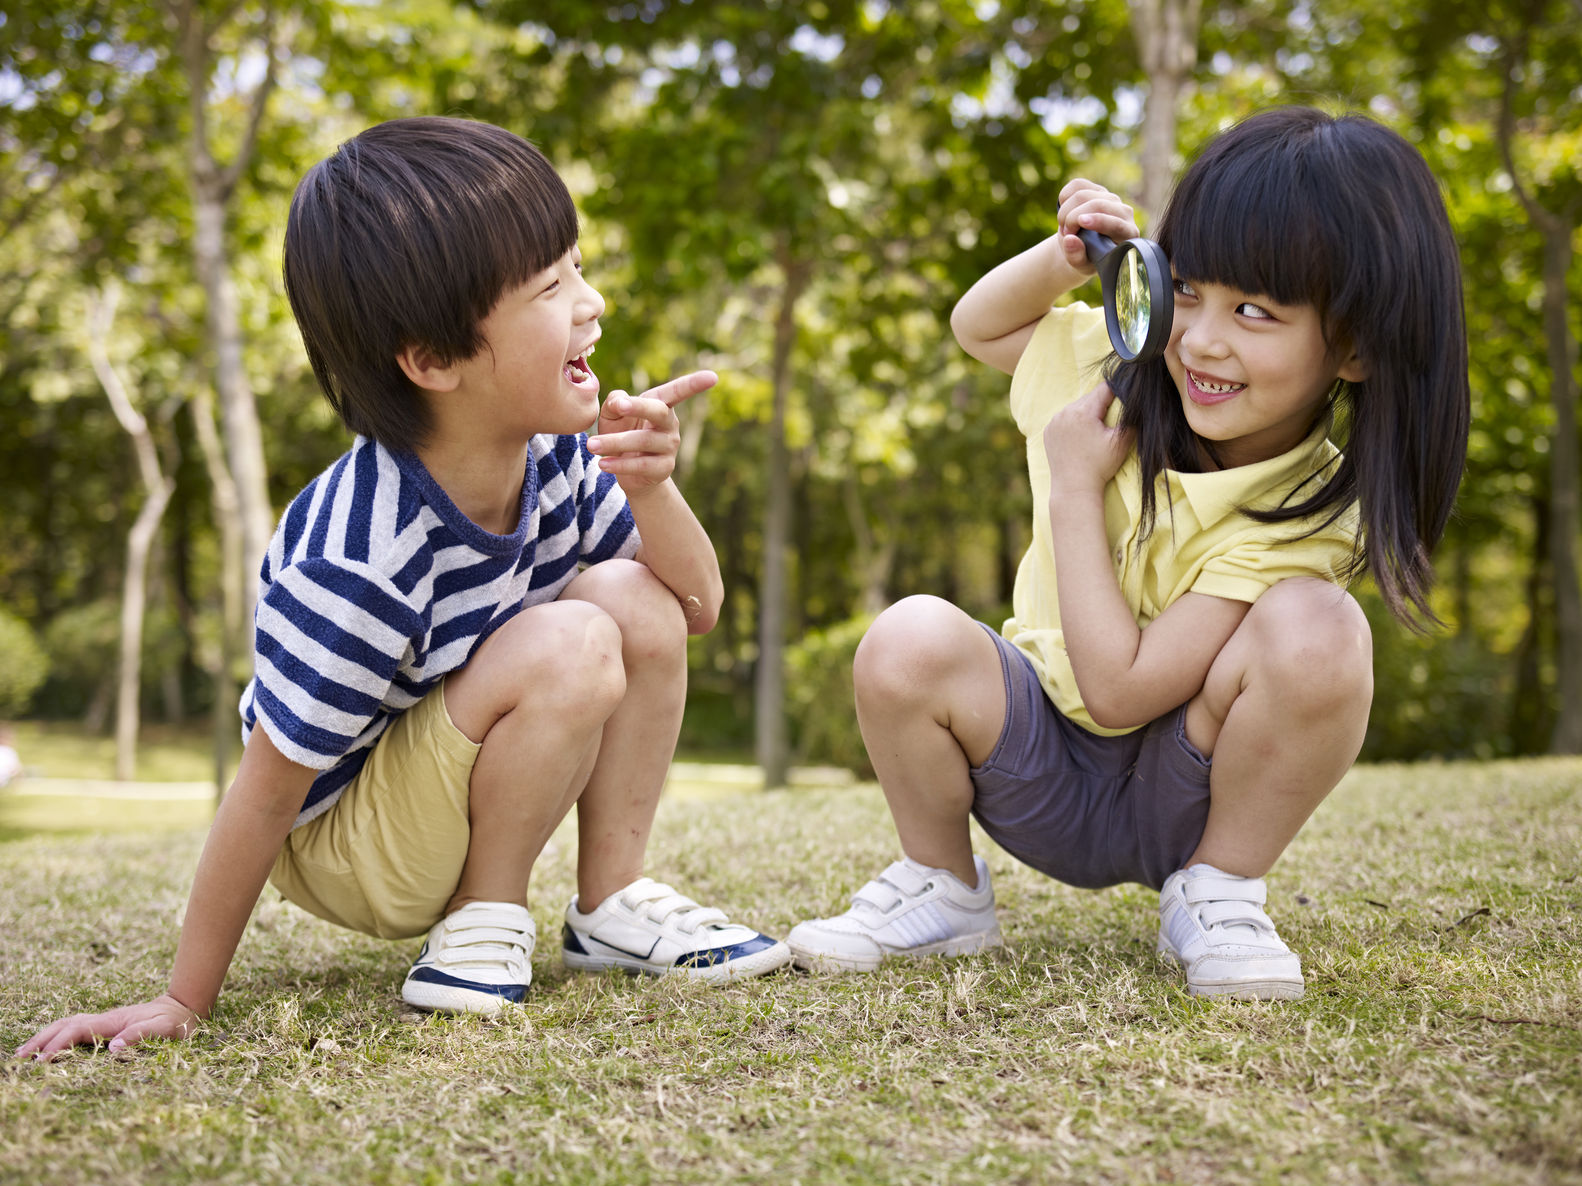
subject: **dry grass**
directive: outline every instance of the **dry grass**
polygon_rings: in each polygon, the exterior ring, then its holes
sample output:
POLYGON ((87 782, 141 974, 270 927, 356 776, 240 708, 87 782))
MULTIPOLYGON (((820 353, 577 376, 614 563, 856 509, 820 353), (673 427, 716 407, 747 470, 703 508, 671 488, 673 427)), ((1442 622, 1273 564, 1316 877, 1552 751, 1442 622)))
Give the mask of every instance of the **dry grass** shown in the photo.
MULTIPOLYGON (((1279 1182, 1582 1183, 1582 762, 1358 769, 1299 839, 1271 880, 1272 912, 1307 964, 1308 996, 1290 1004, 1202 1004, 1153 956, 1154 896, 1135 886, 1089 894, 1048 882, 981 842, 995 874, 1008 950, 990 957, 891 966, 867 978, 781 975, 713 991, 681 983, 567 976, 555 953, 559 909, 572 888, 573 834, 563 831, 537 872, 533 908, 543 939, 529 1005, 506 1020, 420 1018, 403 1011, 396 992, 413 949, 338 932, 268 894, 243 945, 215 1018, 195 1041, 7 1066, 0 1081, 0 1181, 185 1183, 702 1182, 1279 1182)), ((162 988, 201 834, 186 832, 107 837, 37 836, 0 845, 0 1038, 8 1050, 60 1010, 100 1008, 162 988)), ((894 838, 876 788, 676 799, 661 810, 651 871, 771 932, 831 909, 894 855, 894 838)))

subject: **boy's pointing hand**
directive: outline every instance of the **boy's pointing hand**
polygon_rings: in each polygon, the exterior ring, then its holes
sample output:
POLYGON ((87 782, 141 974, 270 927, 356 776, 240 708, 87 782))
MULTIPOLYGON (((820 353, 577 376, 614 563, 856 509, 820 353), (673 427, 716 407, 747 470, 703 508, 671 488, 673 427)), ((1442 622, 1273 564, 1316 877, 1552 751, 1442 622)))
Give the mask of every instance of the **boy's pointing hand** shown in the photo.
POLYGON ((601 408, 596 435, 589 438, 587 448, 599 458, 599 468, 615 476, 629 496, 665 482, 673 472, 680 439, 679 420, 674 409, 685 400, 715 385, 718 376, 712 371, 696 371, 680 376, 634 397, 621 390, 612 391, 601 408))

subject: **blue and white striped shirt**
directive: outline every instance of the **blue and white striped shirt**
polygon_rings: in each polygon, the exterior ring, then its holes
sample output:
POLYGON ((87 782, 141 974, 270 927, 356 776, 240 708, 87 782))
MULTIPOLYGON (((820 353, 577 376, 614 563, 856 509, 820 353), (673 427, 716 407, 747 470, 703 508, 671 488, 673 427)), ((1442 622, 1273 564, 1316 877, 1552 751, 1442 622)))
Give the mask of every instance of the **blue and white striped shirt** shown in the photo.
POLYGON ((526 606, 553 601, 583 565, 635 554, 639 541, 624 493, 613 477, 598 470, 581 434, 532 437, 517 528, 510 536, 490 534, 465 517, 414 454, 392 452, 364 437, 296 497, 281 520, 264 561, 256 617, 255 672, 240 701, 244 740, 260 719, 284 757, 323 772, 314 780, 295 827, 323 813, 338 799, 390 722, 471 657, 485 638, 526 606))

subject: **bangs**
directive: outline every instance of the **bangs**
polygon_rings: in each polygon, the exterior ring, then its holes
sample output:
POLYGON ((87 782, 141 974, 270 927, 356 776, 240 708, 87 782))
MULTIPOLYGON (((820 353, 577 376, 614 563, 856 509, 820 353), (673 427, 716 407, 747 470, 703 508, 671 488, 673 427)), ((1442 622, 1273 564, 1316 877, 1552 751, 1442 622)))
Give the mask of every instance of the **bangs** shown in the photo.
POLYGON ((1159 241, 1180 280, 1222 285, 1289 305, 1315 305, 1326 330, 1360 277, 1349 274, 1367 263, 1359 258, 1358 228, 1347 228, 1342 212, 1356 205, 1337 189, 1348 182, 1334 157, 1328 117, 1305 108, 1249 120, 1214 139, 1181 178, 1160 224, 1159 241))

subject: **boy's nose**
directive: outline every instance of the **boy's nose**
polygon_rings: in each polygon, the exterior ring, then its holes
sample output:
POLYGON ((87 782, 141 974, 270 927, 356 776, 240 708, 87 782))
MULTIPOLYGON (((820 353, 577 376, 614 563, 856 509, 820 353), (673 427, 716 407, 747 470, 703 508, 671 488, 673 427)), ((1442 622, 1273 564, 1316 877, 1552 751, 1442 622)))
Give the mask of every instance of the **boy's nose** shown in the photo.
POLYGON ((578 308, 584 320, 592 320, 601 317, 605 310, 605 301, 601 294, 588 281, 583 281, 584 290, 578 302, 578 308))

